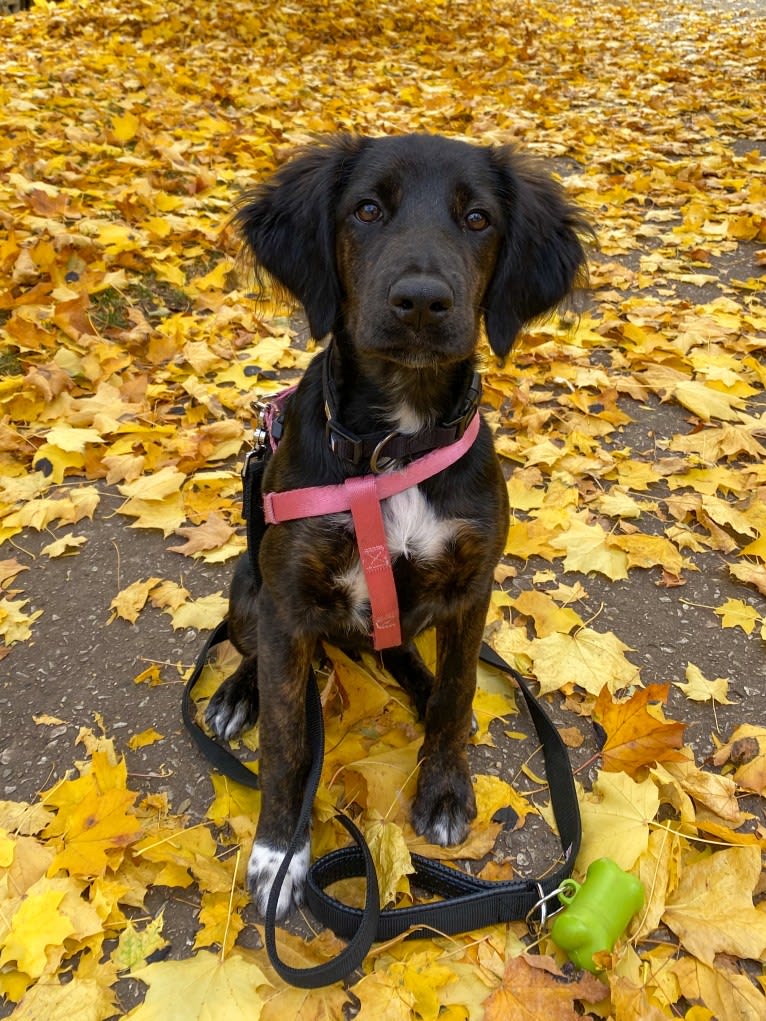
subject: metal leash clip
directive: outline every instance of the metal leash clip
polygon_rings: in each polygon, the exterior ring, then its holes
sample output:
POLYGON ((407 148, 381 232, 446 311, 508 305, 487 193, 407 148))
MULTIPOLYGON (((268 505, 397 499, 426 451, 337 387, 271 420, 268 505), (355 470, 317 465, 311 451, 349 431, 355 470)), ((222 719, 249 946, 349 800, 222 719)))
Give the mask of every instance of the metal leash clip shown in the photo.
POLYGON ((545 929, 547 921, 563 910, 564 905, 560 903, 554 911, 548 911, 547 902, 558 898, 559 894, 568 889, 569 880, 564 880, 559 886, 547 894, 544 892, 541 882, 536 883, 539 895, 539 898, 526 915, 525 921, 532 932, 539 937, 545 929), (533 916, 538 910, 540 914, 539 919, 534 919, 533 916))
POLYGON ((245 479, 253 461, 262 460, 265 456, 270 439, 269 421, 270 407, 270 401, 256 400, 251 405, 256 418, 252 441, 254 445, 246 452, 240 476, 245 479))

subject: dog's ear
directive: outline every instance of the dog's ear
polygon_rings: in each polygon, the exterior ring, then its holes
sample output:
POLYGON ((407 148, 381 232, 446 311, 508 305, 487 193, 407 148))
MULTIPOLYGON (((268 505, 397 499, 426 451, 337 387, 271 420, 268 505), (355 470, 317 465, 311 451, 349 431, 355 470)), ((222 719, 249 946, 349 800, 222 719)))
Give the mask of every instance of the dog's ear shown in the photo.
POLYGON ((577 210, 567 199, 560 185, 532 162, 509 147, 490 148, 490 159, 497 175, 499 196, 506 213, 505 228, 494 271, 484 299, 487 335, 492 350, 501 358, 507 354, 523 324, 551 310, 566 298, 584 274, 586 258, 580 237, 592 236, 592 230, 577 210))
POLYGON ((234 216, 234 220, 255 260, 256 270, 262 268, 303 305, 313 337, 320 339, 331 331, 340 313, 341 289, 336 265, 334 208, 354 161, 366 143, 366 139, 347 135, 340 135, 308 148, 285 164, 267 181, 245 196, 234 216))

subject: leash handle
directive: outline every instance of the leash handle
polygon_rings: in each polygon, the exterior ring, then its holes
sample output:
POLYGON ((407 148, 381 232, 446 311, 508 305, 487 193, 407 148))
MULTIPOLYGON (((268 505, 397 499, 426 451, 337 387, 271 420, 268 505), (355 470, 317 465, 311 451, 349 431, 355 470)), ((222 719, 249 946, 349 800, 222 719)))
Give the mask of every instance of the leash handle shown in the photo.
MULTIPOLYGON (((411 929, 406 938, 431 938, 436 931, 452 935, 508 921, 524 919, 543 897, 555 891, 570 874, 581 844, 581 821, 574 780, 566 748, 554 724, 519 674, 484 642, 480 657, 484 662, 511 675, 521 690, 542 746, 554 815, 562 847, 562 863, 542 879, 499 881, 481 880, 419 855, 410 856, 415 870, 412 881, 429 893, 442 897, 439 902, 380 911, 375 941, 389 940, 411 929)), ((326 892, 326 888, 340 879, 364 875, 358 848, 346 847, 326 855, 312 864, 307 878, 306 901, 313 914, 341 938, 350 938, 364 922, 363 911, 344 904, 326 892)))
MULTIPOLYGON (((342 980, 359 968, 374 942, 393 938, 411 929, 406 938, 428 938, 436 931, 453 935, 508 921, 524 919, 542 898, 556 890, 571 873, 581 842, 581 820, 572 770, 566 747, 552 721, 519 673, 484 642, 479 658, 513 677, 525 700, 542 747, 554 815, 562 848, 562 863, 541 880, 485 881, 413 853, 415 884, 443 900, 406 908, 380 910, 378 884, 374 864, 364 837, 347 816, 337 816, 352 837, 354 844, 322 856, 310 866, 306 886, 306 903, 313 915, 340 937, 350 941, 334 959, 309 969, 293 968, 280 959, 276 943, 276 912, 281 888, 294 855, 305 838, 322 769, 324 744, 322 709, 315 674, 311 669, 306 692, 307 729, 311 753, 311 765, 295 832, 270 891, 265 920, 265 942, 271 964, 283 980, 299 988, 316 988, 342 980), (349 907, 327 893, 325 889, 342 878, 363 877, 367 880, 364 909, 349 907)), ((258 778, 239 759, 211 738, 195 722, 191 708, 191 694, 205 664, 210 649, 228 636, 225 620, 208 637, 185 688, 182 707, 184 720, 197 746, 218 771, 250 787, 259 787, 258 778)))

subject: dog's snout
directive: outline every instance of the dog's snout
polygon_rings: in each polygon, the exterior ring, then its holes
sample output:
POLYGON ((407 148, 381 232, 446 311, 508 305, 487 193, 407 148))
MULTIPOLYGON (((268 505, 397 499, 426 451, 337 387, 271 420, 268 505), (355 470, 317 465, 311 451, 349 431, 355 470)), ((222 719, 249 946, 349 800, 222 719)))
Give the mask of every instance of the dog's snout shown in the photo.
POLYGON ((454 295, 447 282, 438 277, 420 274, 402 277, 393 284, 389 292, 389 305, 396 316, 404 323, 418 329, 435 324, 447 317, 454 306, 454 295))

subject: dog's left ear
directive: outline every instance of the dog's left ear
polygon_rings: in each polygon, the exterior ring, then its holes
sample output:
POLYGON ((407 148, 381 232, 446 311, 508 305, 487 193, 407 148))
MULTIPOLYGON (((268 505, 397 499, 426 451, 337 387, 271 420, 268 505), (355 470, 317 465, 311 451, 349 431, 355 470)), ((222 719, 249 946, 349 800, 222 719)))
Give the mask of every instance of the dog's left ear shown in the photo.
POLYGON ((501 358, 508 353, 522 325, 551 310, 570 294, 585 270, 586 256, 580 237, 594 234, 574 205, 568 201, 560 185, 532 162, 507 146, 488 150, 497 176, 499 196, 506 212, 505 229, 493 275, 484 298, 487 335, 492 350, 501 358))
POLYGON ((261 267, 304 306, 313 337, 320 339, 332 330, 340 313, 341 289, 336 264, 334 211, 336 199, 344 185, 355 159, 367 142, 364 138, 340 134, 326 142, 311 146, 287 162, 268 180, 246 196, 233 217, 256 263, 256 271, 261 267))

